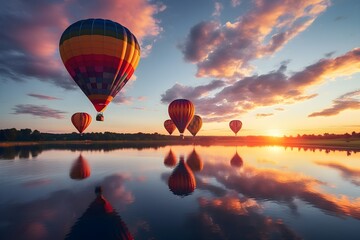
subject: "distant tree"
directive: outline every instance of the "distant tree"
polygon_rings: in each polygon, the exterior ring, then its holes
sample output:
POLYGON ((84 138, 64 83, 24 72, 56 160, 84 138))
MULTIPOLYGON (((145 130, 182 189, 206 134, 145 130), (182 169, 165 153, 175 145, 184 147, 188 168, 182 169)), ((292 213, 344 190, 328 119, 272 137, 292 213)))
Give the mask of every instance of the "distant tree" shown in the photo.
POLYGON ((28 128, 24 129, 21 129, 19 134, 18 135, 18 139, 16 140, 23 141, 29 141, 31 137, 32 130, 28 128))
POLYGON ((36 130, 34 130, 31 135, 31 139, 34 141, 38 141, 41 140, 41 135, 40 131, 36 130))

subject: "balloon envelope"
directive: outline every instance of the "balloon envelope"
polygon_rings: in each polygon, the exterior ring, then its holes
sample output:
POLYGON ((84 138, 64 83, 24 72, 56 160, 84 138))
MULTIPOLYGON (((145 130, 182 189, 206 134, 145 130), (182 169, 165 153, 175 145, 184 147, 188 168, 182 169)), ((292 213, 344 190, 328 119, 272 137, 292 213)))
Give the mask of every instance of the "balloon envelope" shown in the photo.
POLYGON ((164 121, 164 126, 166 130, 167 130, 170 135, 173 133, 176 128, 176 127, 172 120, 170 119, 168 119, 164 121))
POLYGON ((127 28, 118 23, 109 20, 101 19, 88 19, 81 20, 70 25, 62 34, 59 45, 60 54, 63 62, 68 72, 76 83, 92 103, 95 108, 98 112, 102 112, 128 81, 134 72, 140 59, 140 47, 136 38, 127 28))
POLYGON ((231 122, 230 120, 229 126, 232 131, 236 134, 238 133, 242 126, 242 122, 239 120, 232 120, 231 122))
POLYGON ((87 113, 83 112, 77 112, 72 115, 71 120, 76 129, 80 132, 78 133, 83 133, 83 132, 90 124, 92 120, 91 116, 87 113))
POLYGON ((194 148, 193 150, 189 156, 188 157, 186 161, 187 165, 189 166, 192 171, 197 172, 195 171, 200 171, 202 170, 204 165, 202 160, 195 150, 194 148))
POLYGON ((237 152, 236 152, 234 156, 232 158, 230 162, 231 166, 235 167, 239 167, 239 168, 243 166, 243 160, 237 152))
POLYGON ((181 136, 183 135, 184 131, 187 127, 194 116, 195 108, 192 102, 186 99, 176 99, 169 104, 168 111, 169 115, 171 119, 174 123, 179 131, 181 136))
POLYGON ((173 171, 168 180, 168 184, 169 188, 175 195, 182 196, 186 196, 190 194, 195 190, 196 184, 195 178, 194 175, 192 171, 187 165, 184 161, 184 157, 181 157, 179 163, 175 169, 173 171))
POLYGON ((71 169, 70 170, 70 174, 69 174, 71 179, 80 180, 87 178, 90 176, 91 170, 90 166, 85 158, 80 154, 80 155, 76 161, 74 163, 71 169))
POLYGON ((65 237, 66 240, 91 239, 113 239, 132 240, 134 239, 125 223, 122 219, 120 215, 114 210, 109 201, 99 192, 96 192, 97 196, 91 203, 87 209, 81 217, 77 221, 72 227, 69 233, 65 237))
POLYGON ((167 167, 174 167, 176 165, 177 161, 176 157, 172 150, 170 149, 169 153, 168 154, 165 158, 164 161, 164 165, 167 167))
POLYGON ((187 128, 190 133, 194 136, 198 133, 202 126, 202 120, 200 116, 196 115, 194 115, 194 116, 189 124, 187 128))

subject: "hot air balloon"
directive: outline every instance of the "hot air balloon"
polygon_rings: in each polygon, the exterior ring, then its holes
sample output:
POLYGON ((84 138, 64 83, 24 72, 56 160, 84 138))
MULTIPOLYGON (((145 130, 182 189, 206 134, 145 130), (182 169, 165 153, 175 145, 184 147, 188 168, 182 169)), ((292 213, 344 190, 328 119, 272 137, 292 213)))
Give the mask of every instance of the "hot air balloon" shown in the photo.
POLYGON ((169 104, 168 108, 168 112, 171 119, 173 121, 180 133, 180 135, 183 139, 183 134, 185 130, 194 116, 195 108, 192 102, 186 99, 176 99, 169 104))
POLYGON ((80 134, 89 126, 92 120, 91 116, 87 113, 83 112, 77 112, 72 115, 71 120, 76 129, 78 130, 80 134))
POLYGON ((242 126, 242 122, 239 120, 234 120, 230 121, 229 125, 231 129, 235 134, 236 136, 237 134, 241 128, 242 126))
POLYGON ((91 239, 111 239, 132 240, 134 239, 125 223, 117 212, 113 208, 108 200, 102 195, 102 190, 100 186, 95 188, 96 197, 91 203, 85 212, 77 221, 72 227, 70 231, 65 238, 66 240, 91 239))
POLYGON ((59 47, 61 58, 68 72, 76 83, 88 98, 98 112, 96 120, 101 122, 104 119, 102 113, 108 105, 128 81, 134 72, 140 59, 140 47, 136 38, 127 28, 117 23, 110 20, 100 19, 86 19, 74 23, 67 28, 63 33, 60 40, 59 47))
POLYGON ((179 163, 175 169, 173 171, 168 180, 168 184, 169 188, 175 195, 182 196, 186 196, 190 194, 195 190, 196 184, 195 178, 193 173, 192 171, 187 165, 184 161, 184 157, 182 156, 181 155, 179 163))
POLYGON ((170 119, 168 119, 164 121, 164 126, 166 130, 167 130, 170 135, 173 133, 176 128, 176 127, 172 120, 170 119))
POLYGON ((195 137, 195 136, 201 128, 202 126, 202 120, 200 116, 196 115, 194 115, 194 116, 189 124, 187 128, 190 133, 195 137))
POLYGON ((243 166, 243 160, 239 155, 237 152, 235 154, 230 161, 231 166, 235 167, 239 167, 239 168, 243 166))
POLYGON ((200 171, 202 170, 204 165, 202 160, 195 150, 194 148, 193 150, 188 157, 186 161, 187 165, 189 166, 192 171, 197 172, 195 171, 200 171))
POLYGON ((80 155, 76 161, 74 163, 70 170, 70 174, 69 174, 71 179, 80 180, 87 178, 90 176, 91 170, 90 166, 85 158, 80 154, 80 155))
POLYGON ((170 149, 169 153, 168 154, 165 158, 164 161, 164 165, 167 167, 174 167, 176 165, 177 161, 176 157, 172 150, 170 149))

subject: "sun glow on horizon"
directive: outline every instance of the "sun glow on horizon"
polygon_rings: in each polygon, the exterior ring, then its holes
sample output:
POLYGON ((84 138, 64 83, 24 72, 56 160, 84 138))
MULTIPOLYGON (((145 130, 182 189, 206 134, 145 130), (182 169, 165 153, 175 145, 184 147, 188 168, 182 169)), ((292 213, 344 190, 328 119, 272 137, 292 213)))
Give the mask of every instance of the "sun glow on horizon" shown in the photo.
POLYGON ((283 133, 278 129, 268 129, 266 132, 268 136, 277 137, 282 137, 283 135, 283 133))

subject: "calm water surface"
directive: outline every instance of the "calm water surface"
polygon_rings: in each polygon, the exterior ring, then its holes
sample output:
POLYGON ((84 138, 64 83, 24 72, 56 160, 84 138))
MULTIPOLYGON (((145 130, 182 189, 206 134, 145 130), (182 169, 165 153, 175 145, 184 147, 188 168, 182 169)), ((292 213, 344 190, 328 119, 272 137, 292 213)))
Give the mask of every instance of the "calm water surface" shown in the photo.
POLYGON ((343 151, 326 151, 279 147, 191 146, 168 146, 157 148, 137 149, 133 148, 80 150, 72 149, 43 149, 29 147, 1 148, 0 156, 0 239, 64 239, 95 198, 94 190, 97 185, 102 187, 104 196, 120 216, 135 239, 345 239, 360 239, 360 154, 343 151))

